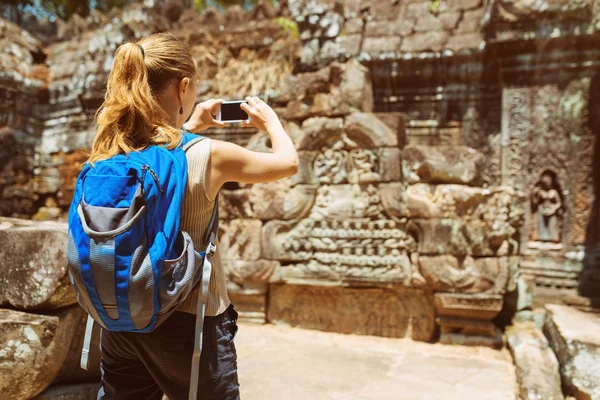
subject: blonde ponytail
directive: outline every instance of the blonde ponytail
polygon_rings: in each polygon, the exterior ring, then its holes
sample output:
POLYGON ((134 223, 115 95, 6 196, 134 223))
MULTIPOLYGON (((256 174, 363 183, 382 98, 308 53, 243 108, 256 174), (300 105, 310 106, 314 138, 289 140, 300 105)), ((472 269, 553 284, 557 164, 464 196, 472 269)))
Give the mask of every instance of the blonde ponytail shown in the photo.
POLYGON ((89 163, 109 158, 117 154, 141 150, 150 145, 157 143, 171 149, 180 143, 181 137, 178 129, 170 126, 165 113, 158 102, 158 95, 169 82, 185 78, 194 79, 196 68, 188 46, 169 34, 154 34, 136 43, 126 43, 120 46, 115 53, 114 64, 108 79, 107 88, 104 102, 96 114, 97 133, 92 146, 89 163))

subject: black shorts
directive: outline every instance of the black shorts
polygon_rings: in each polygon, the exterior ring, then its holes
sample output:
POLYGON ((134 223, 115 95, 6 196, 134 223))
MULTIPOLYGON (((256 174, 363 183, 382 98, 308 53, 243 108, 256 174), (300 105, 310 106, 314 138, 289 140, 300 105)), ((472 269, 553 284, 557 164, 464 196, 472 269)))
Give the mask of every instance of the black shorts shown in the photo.
MULTIPOLYGON (((134 399, 161 400, 164 392, 170 400, 188 400, 192 357, 194 346, 195 315, 178 311, 174 313, 156 329, 149 333, 130 333, 101 331, 101 364, 102 378, 98 398, 104 400, 134 399)), ((238 315, 232 304, 225 312, 217 316, 205 316, 202 356, 201 354, 198 394, 199 400, 240 400, 237 370, 237 356, 233 339, 238 329, 237 322, 238 315)))

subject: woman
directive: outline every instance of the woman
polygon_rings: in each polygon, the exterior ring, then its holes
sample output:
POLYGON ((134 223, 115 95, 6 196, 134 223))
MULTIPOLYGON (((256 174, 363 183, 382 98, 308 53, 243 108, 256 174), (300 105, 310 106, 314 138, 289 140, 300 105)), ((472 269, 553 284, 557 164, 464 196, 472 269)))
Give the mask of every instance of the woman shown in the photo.
MULTIPOLYGON (((97 131, 89 161, 93 162, 158 144, 171 148, 179 144, 182 126, 193 133, 225 125, 215 120, 213 113, 222 100, 209 100, 194 107, 196 95, 196 66, 188 47, 170 34, 156 34, 134 43, 126 43, 117 49, 112 70, 109 76, 105 101, 96 117, 97 131)), ((163 392, 172 400, 187 399, 193 350, 197 288, 165 322, 150 333, 130 333, 101 331, 101 361, 102 379, 98 399, 161 399, 163 392)), ((293 144, 273 110, 257 97, 248 97, 242 107, 249 115, 250 121, 244 124, 267 132, 271 139, 273 153, 253 152, 231 143, 206 139, 188 149, 188 183, 182 211, 181 229, 189 233, 197 248, 205 248, 202 237, 207 227, 217 194, 225 182, 261 183, 289 177, 297 172, 298 157, 293 144)), ((227 295, 225 274, 217 245, 207 303, 198 393, 203 400, 239 400, 236 354, 233 338, 237 330, 237 314, 227 295)))

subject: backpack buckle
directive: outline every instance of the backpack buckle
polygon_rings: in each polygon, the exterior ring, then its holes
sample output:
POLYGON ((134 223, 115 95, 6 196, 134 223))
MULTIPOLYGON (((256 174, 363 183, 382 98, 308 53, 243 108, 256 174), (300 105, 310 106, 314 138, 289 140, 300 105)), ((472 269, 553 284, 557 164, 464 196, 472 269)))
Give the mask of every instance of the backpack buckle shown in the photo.
POLYGON ((210 242, 207 247, 206 253, 207 255, 212 257, 215 254, 216 250, 216 245, 211 242, 210 242))
POLYGON ((213 256, 216 251, 216 243, 215 245, 216 240, 216 236, 215 232, 211 232, 209 239, 208 244, 206 251, 206 255, 209 256, 213 256))

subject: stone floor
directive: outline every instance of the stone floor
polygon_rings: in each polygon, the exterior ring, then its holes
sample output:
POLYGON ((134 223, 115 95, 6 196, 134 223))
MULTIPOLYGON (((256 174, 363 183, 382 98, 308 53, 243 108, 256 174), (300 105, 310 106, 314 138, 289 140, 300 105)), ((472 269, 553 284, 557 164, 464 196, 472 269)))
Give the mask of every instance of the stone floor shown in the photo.
POLYGON ((486 348, 475 348, 424 343, 407 340, 328 333, 268 325, 260 326, 241 324, 236 343, 239 359, 241 394, 242 400, 262 400, 266 399, 287 400, 365 400, 369 399, 392 400, 408 399, 413 400, 511 400, 515 400, 516 376, 510 355, 506 350, 498 351, 486 348))

